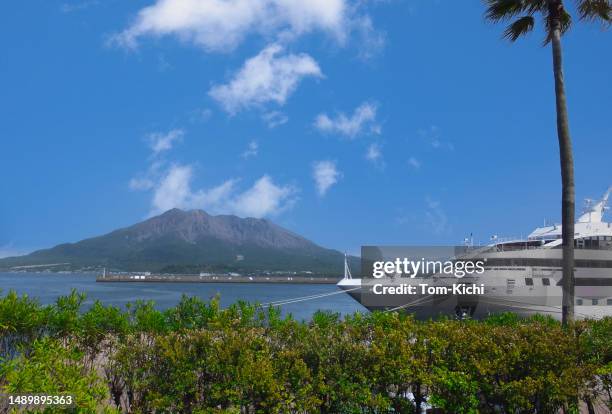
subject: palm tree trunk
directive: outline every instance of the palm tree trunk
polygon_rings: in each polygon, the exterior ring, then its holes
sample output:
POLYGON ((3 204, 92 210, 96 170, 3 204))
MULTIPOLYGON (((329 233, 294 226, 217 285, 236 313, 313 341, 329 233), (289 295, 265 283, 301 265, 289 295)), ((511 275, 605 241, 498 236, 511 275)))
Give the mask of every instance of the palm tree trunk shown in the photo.
POLYGON ((575 191, 573 157, 567 109, 562 60, 561 31, 561 16, 563 5, 561 0, 548 0, 549 11, 553 64, 555 84, 557 123, 557 130, 559 145, 562 182, 562 211, 563 273, 562 286, 563 290, 562 305, 562 322, 565 327, 574 321, 574 231, 575 213, 575 191))

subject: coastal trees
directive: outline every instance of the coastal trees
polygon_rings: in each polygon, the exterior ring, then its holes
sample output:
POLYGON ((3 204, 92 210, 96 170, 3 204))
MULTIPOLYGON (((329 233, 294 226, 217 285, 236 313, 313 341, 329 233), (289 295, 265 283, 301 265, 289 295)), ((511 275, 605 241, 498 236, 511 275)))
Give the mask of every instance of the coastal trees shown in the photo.
POLYGON ((594 368, 595 374, 591 379, 587 388, 583 390, 582 398, 591 409, 595 401, 600 399, 608 402, 608 409, 612 412, 612 318, 606 318, 596 321, 581 321, 576 328, 578 334, 579 346, 582 351, 582 360, 580 365, 589 364, 594 368))
POLYGON ((43 308, 37 300, 29 298, 27 295, 19 296, 13 291, 0 299, 0 359, 13 357, 17 352, 19 346, 23 353, 28 353, 30 347, 34 340, 40 337, 44 332, 49 319, 49 308, 43 308))
MULTIPOLYGON (((277 309, 241 302, 221 309, 217 298, 207 302, 185 296, 176 307, 160 311, 150 302, 139 302, 125 310, 96 303, 77 313, 83 297, 75 293, 48 306, 11 293, 0 299, 0 394, 58 392, 75 396, 77 412, 108 412, 263 413, 346 413, 413 414, 432 406, 452 413, 553 412, 582 400, 594 406, 612 403, 612 318, 578 322, 568 330, 552 319, 541 317, 522 319, 511 313, 481 321, 453 320, 418 321, 409 315, 387 311, 344 316, 320 311, 308 322, 281 316, 277 309)), ((8 407, 0 396, 0 413, 8 407)), ((64 412, 53 407, 44 412, 64 412)))
MULTIPOLYGON (((63 401, 67 404, 44 404, 44 410, 38 411, 40 404, 31 404, 36 412, 54 413, 65 412, 71 413, 84 412, 114 412, 105 405, 109 393, 103 382, 92 368, 88 368, 83 360, 83 354, 72 344, 67 344, 62 341, 48 337, 33 341, 30 356, 21 355, 0 366, 0 379, 4 379, 5 385, 0 389, 2 393, 15 396, 24 395, 64 396, 70 399, 63 401)), ((6 412, 18 412, 17 407, 10 407, 14 411, 9 411, 7 407, 1 407, 6 401, 0 401, 0 409, 7 408, 6 412)))
MULTIPOLYGON (((562 181, 562 214, 563 282, 562 317, 564 326, 574 321, 574 242, 575 194, 573 156, 566 99, 561 38, 571 26, 573 20, 564 5, 564 0, 484 0, 487 6, 486 18, 493 22, 505 21, 510 22, 504 33, 504 37, 513 42, 534 29, 536 15, 542 16, 546 33, 544 45, 551 44, 555 87, 555 95, 557 119, 557 129, 562 181)), ((612 2, 608 0, 576 0, 577 7, 580 20, 599 21, 609 25, 612 21, 612 2)))

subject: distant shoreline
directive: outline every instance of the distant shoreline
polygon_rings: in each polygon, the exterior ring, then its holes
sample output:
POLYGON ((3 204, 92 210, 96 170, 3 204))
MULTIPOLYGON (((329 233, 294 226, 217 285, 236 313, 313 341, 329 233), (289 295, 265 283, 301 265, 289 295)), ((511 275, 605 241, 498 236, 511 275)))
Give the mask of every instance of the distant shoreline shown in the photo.
POLYGON ((342 278, 338 277, 300 276, 277 276, 241 276, 219 275, 208 275, 204 276, 194 275, 165 275, 155 274, 145 275, 123 274, 107 274, 106 276, 102 275, 96 276, 96 282, 106 283, 109 282, 143 282, 166 283, 265 283, 306 284, 335 284, 342 278))

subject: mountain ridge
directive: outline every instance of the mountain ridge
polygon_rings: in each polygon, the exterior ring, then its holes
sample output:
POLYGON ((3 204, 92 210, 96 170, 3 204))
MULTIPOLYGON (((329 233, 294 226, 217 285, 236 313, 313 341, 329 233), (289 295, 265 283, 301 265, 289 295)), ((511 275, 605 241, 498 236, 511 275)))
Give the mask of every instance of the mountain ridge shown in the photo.
POLYGON ((319 274, 335 274, 342 270, 342 253, 332 249, 326 249, 305 238, 266 219, 254 218, 242 218, 232 215, 211 215, 203 210, 183 210, 175 208, 132 225, 73 243, 65 243, 46 249, 38 250, 27 255, 0 259, 0 268, 8 269, 20 266, 34 266, 55 263, 70 263, 54 270, 70 270, 105 267, 127 271, 146 271, 176 273, 197 273, 201 271, 309 271, 319 274))

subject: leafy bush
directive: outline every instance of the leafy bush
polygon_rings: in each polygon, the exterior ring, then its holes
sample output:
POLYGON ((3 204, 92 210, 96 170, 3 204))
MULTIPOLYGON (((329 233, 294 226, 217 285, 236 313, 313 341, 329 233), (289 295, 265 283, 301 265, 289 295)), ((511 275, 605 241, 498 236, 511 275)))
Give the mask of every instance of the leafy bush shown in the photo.
POLYGON ((4 363, 0 368, 0 374, 4 383, 3 388, 4 393, 15 395, 50 395, 54 396, 65 395, 72 396, 73 404, 67 407, 53 406, 47 406, 43 412, 94 412, 99 411, 107 401, 108 391, 103 381, 99 378, 94 370, 86 368, 82 360, 82 353, 71 345, 67 346, 57 340, 48 338, 33 341, 31 352, 29 356, 21 355, 4 363))
POLYGON ((449 320, 419 322, 405 313, 355 314, 344 318, 329 312, 317 312, 309 323, 281 317, 279 310, 241 302, 222 310, 218 298, 206 302, 185 296, 176 307, 161 312, 150 302, 136 302, 124 310, 96 302, 86 311, 81 310, 84 297, 76 292, 46 307, 31 299, 11 292, 0 300, 0 392, 70 393, 78 397, 80 412, 98 412, 103 405, 108 410, 139 413, 415 413, 430 405, 451 413, 536 412, 557 412, 560 408, 571 409, 578 401, 610 403, 612 395, 612 318, 580 322, 567 331, 551 318, 538 317, 521 319, 511 314, 496 315, 481 322, 449 320))

